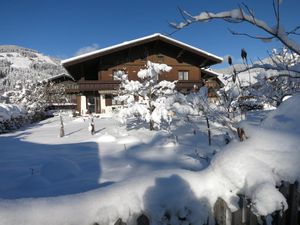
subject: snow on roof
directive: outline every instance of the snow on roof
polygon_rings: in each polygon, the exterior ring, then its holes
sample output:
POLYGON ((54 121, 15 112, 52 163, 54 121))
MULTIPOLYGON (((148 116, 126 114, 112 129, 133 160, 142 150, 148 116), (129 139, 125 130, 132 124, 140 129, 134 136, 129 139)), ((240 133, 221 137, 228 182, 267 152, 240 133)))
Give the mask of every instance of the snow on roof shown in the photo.
POLYGON ((52 81, 59 78, 64 77, 66 77, 74 81, 74 78, 69 74, 65 73, 61 73, 61 74, 56 75, 49 78, 46 80, 52 81))
POLYGON ((209 74, 217 77, 222 76, 222 74, 215 71, 209 68, 201 68, 201 70, 207 73, 209 73, 209 74))
POLYGON ((111 46, 94 51, 77 56, 67 59, 61 61, 62 65, 81 59, 101 53, 121 47, 136 43, 142 41, 157 37, 163 38, 164 39, 182 46, 193 50, 199 53, 200 54, 202 54, 212 58, 218 61, 223 61, 223 58, 220 57, 210 53, 198 48, 192 46, 182 42, 166 36, 159 33, 156 33, 151 35, 136 39, 130 41, 126 41, 116 45, 111 46))

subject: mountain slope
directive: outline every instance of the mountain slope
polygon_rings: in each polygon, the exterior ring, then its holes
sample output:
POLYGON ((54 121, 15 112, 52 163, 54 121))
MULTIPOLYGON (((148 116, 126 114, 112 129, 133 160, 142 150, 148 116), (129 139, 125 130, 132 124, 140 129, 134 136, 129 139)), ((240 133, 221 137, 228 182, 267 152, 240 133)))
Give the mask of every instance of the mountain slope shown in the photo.
POLYGON ((34 82, 48 78, 62 73, 66 73, 65 69, 61 65, 59 60, 42 54, 34 50, 17 46, 11 45, 0 45, 0 93, 4 93, 2 92, 13 89, 17 81, 25 81, 30 80, 34 82))

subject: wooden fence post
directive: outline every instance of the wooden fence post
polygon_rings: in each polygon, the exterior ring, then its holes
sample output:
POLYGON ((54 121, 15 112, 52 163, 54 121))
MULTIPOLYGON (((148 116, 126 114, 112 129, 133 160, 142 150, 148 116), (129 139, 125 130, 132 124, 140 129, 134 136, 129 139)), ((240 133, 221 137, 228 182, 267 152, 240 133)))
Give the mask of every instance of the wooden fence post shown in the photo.
POLYGON ((145 215, 144 214, 140 215, 137 219, 137 225, 150 225, 150 221, 148 217, 145 215))
POLYGON ((125 222, 124 223, 120 217, 114 224, 115 225, 127 225, 125 222))
POLYGON ((231 212, 226 203, 223 199, 219 198, 218 199, 214 206, 214 213, 215 221, 217 225, 231 225, 232 220, 231 216, 231 212))
POLYGON ((289 208, 287 211, 288 216, 287 221, 287 225, 298 225, 299 215, 298 209, 299 205, 299 198, 298 187, 298 183, 297 180, 294 184, 290 184, 289 187, 289 195, 287 199, 289 207, 289 208))

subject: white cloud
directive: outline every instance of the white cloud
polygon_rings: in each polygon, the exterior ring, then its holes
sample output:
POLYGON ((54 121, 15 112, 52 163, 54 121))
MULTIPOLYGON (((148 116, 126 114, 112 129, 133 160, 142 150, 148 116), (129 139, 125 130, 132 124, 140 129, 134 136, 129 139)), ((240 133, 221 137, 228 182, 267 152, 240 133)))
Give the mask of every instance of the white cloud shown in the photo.
POLYGON ((76 56, 90 52, 94 51, 98 49, 99 49, 99 45, 95 43, 89 46, 86 46, 79 49, 78 49, 74 55, 76 56))

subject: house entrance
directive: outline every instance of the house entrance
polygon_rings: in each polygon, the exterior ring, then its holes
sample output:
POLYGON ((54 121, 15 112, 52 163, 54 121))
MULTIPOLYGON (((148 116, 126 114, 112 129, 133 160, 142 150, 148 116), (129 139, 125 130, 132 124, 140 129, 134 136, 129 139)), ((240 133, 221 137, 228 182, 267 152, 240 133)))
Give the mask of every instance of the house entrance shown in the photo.
POLYGON ((87 96, 87 108, 89 113, 100 113, 101 111, 101 105, 100 96, 98 95, 90 95, 92 96, 87 96))

